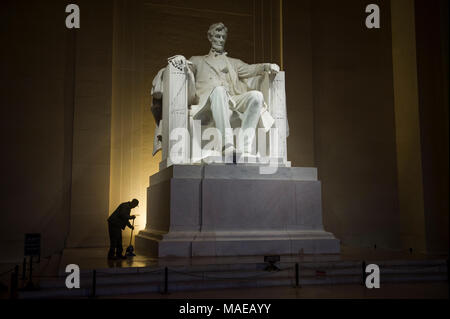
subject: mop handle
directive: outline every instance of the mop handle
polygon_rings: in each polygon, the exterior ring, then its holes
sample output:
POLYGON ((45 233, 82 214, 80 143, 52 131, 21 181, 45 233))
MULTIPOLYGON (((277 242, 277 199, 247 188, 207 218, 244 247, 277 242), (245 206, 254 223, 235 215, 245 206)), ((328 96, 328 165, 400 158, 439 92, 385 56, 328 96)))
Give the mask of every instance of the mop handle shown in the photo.
POLYGON ((129 247, 131 245, 132 237, 134 229, 134 223, 135 219, 133 219, 133 224, 132 225, 133 227, 130 238, 130 242, 129 247))

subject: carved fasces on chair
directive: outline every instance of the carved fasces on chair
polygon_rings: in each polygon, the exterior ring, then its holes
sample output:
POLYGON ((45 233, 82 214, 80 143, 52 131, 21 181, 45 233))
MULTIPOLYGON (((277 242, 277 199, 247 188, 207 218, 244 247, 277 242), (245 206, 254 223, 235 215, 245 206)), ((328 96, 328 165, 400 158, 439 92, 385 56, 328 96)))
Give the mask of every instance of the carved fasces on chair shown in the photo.
POLYGON ((262 92, 270 114, 274 120, 272 128, 268 133, 268 141, 267 145, 268 149, 266 156, 272 158, 281 158, 283 163, 287 164, 287 145, 286 141, 288 134, 288 126, 286 106, 285 85, 285 73, 281 71, 275 74, 271 74, 267 73, 261 76, 249 79, 251 80, 246 82, 250 89, 258 90, 262 92))
POLYGON ((287 137, 287 117, 286 106, 285 83, 285 73, 282 71, 274 75, 270 75, 269 88, 269 111, 275 121, 274 126, 278 130, 272 130, 269 132, 270 146, 270 156, 273 157, 282 158, 285 164, 287 161, 287 145, 286 141, 287 137))
POLYGON ((188 115, 187 86, 186 75, 184 71, 174 67, 170 62, 164 71, 163 82, 164 88, 163 105, 162 138, 163 142, 162 157, 162 162, 159 168, 170 167, 173 163, 174 159, 176 159, 177 164, 190 163, 189 144, 189 136, 187 136, 188 128, 188 115))

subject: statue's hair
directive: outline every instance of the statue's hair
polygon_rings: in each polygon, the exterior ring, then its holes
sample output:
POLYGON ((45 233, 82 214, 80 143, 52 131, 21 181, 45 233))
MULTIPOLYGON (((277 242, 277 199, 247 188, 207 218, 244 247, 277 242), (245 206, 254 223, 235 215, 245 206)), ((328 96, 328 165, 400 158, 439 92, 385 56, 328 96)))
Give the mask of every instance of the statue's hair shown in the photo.
POLYGON ((227 35, 228 31, 228 30, 226 26, 221 22, 217 23, 215 23, 210 26, 207 34, 208 36, 208 41, 213 36, 216 31, 220 31, 224 30, 227 35))

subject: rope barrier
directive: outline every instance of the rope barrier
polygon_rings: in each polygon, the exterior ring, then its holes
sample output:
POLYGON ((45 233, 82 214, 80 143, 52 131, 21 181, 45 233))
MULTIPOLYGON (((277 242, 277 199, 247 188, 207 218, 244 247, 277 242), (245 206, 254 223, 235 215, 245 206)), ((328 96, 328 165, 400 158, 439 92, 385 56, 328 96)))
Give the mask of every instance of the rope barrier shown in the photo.
MULTIPOLYGON (((447 267, 445 262, 441 264, 431 264, 433 265, 426 264, 408 265, 410 264, 380 265, 380 269, 387 268, 395 267, 420 268, 434 268, 438 269, 443 267, 447 267)), ((150 271, 140 271, 129 273, 120 273, 100 271, 97 270, 97 275, 109 276, 126 275, 137 275, 135 274, 144 275, 153 274, 157 273, 164 272, 164 268, 161 268, 150 271)), ((233 279, 239 279, 232 277, 216 277, 193 273, 185 272, 170 268, 167 270, 178 273, 195 277, 207 278, 218 279, 224 279, 228 278, 233 279)), ((36 278, 65 278, 67 274, 62 274, 58 275, 36 275, 32 277, 36 278)), ((267 275, 273 274, 274 272, 261 271, 262 273, 254 276, 246 277, 244 278, 252 278, 267 275)), ((295 270, 295 265, 294 266, 283 268, 276 273, 291 270, 295 270)), ((14 271, 14 267, 2 273, 0 273, 0 277, 4 276, 14 271)), ((345 268, 352 268, 358 266, 354 265, 356 266, 342 267, 345 268)), ((340 267, 336 268, 332 267, 333 270, 340 269, 340 267)), ((83 275, 88 276, 91 274, 82 274, 83 275)), ((302 268, 306 268, 303 263, 302 268)), ((361 262, 360 266, 363 266, 363 263, 361 262)), ((311 267, 306 267, 307 270, 311 267)), ((314 267, 310 268, 313 269, 314 267)))
MULTIPOLYGON (((289 267, 278 270, 280 271, 272 272, 262 271, 261 273, 256 275, 245 277, 217 277, 194 273, 185 272, 177 270, 170 268, 167 270, 180 274, 196 277, 208 279, 249 279, 261 277, 268 276, 273 274, 296 269, 293 265, 292 267, 289 267)), ((102 277, 113 277, 119 275, 134 275, 138 274, 141 275, 145 275, 159 273, 164 272, 165 268, 162 268, 151 271, 145 272, 121 273, 115 273, 100 271, 96 271, 97 276, 102 274, 102 277)), ((58 278, 62 279, 65 278, 65 275, 38 275, 33 278, 58 278)), ((5 274, 15 270, 14 268, 4 273, 5 274)), ((89 276, 91 274, 84 274, 85 276, 89 276)))
MULTIPOLYGON (((97 271, 97 275, 102 275, 112 277, 110 276, 123 275, 133 275, 137 274, 144 275, 156 273, 165 271, 163 270, 165 269, 159 269, 155 270, 146 272, 142 272, 124 273, 115 273, 107 272, 97 271)), ((32 276, 35 278, 59 278, 63 279, 68 275, 66 274, 63 274, 59 275, 40 275, 32 276)), ((10 272, 14 271, 14 268, 0 275, 1 276, 2 276, 10 272)), ((90 276, 90 274, 84 273, 80 275, 89 276, 90 276)))
POLYGON ((156 273, 165 271, 164 270, 162 267, 162 269, 152 270, 154 271, 138 272, 140 271, 129 273, 117 273, 105 272, 97 271, 97 274, 108 275, 106 276, 123 275, 137 275, 135 274, 144 275, 156 273))
POLYGON ((149 274, 153 273, 162 272, 164 271, 164 268, 160 268, 162 269, 158 269, 153 271, 143 272, 139 272, 139 271, 136 273, 141 274, 149 274))
POLYGON ((172 269, 168 269, 171 271, 175 273, 181 274, 193 277, 196 277, 204 279, 221 280, 242 280, 253 279, 267 276, 272 275, 272 274, 281 272, 294 269, 294 267, 287 267, 289 268, 281 269, 276 272, 263 272, 259 274, 251 276, 243 277, 219 277, 209 276, 202 274, 198 274, 179 271, 172 269))

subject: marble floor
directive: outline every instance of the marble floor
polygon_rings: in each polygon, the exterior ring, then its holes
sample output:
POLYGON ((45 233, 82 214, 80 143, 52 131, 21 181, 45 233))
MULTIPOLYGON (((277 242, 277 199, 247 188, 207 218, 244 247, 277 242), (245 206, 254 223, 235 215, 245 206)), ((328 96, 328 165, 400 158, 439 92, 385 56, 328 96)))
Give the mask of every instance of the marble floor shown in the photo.
MULTIPOLYGON (((138 255, 134 257, 112 262, 107 260, 107 248, 79 248, 75 249, 65 249, 60 262, 61 267, 73 263, 79 265, 81 269, 123 268, 128 267, 157 267, 187 265, 225 264, 242 263, 260 263, 264 262, 264 256, 215 257, 172 258, 168 257, 162 258, 155 258, 138 255)), ((280 262, 284 263, 295 262, 347 261, 360 261, 364 260, 368 261, 385 260, 422 260, 439 258, 448 259, 448 255, 428 255, 415 252, 405 251, 389 251, 377 249, 364 248, 342 247, 341 254, 331 255, 293 255, 281 256, 280 262)))
POLYGON ((307 286, 299 288, 289 287, 266 287, 246 289, 231 289, 211 290, 188 292, 174 292, 166 295, 158 293, 115 296, 105 298, 134 299, 449 299, 449 287, 447 283, 443 282, 436 282, 434 283, 412 283, 392 284, 390 283, 381 285, 379 289, 368 289, 361 285, 344 285, 322 286, 307 286))

